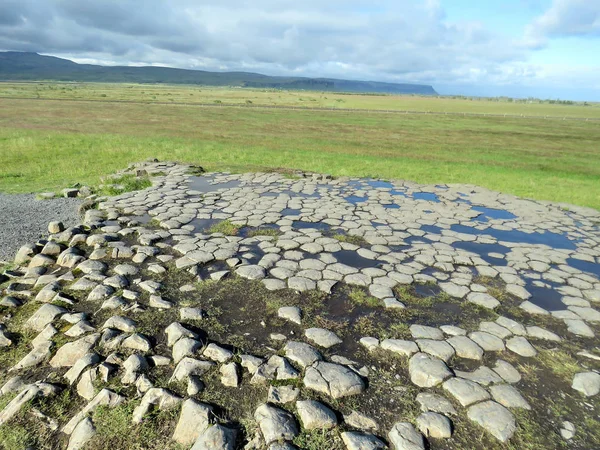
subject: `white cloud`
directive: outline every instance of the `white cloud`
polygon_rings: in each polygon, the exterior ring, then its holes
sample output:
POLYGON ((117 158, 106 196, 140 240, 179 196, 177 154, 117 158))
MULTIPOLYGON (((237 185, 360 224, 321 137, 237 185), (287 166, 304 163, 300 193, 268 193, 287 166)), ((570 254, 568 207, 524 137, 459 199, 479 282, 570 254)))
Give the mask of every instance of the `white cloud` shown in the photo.
POLYGON ((598 33, 599 0, 576 1, 556 0, 552 8, 528 27, 526 46, 520 37, 494 33, 477 21, 449 22, 439 0, 430 0, 420 3, 409 0, 328 0, 257 0, 250 2, 243 0, 149 0, 142 2, 135 0, 3 0, 0 4, 0 49, 33 51, 67 57, 80 61, 128 65, 162 65, 211 70, 245 70, 277 75, 312 76, 453 85, 534 83, 546 74, 547 69, 526 62, 533 46, 558 33, 598 33), (572 12, 586 11, 584 16, 572 12))
POLYGON ((596 0, 554 0, 550 8, 544 13, 527 26, 525 34, 527 42, 534 47, 539 47, 545 45, 549 38, 558 37, 572 37, 577 36, 600 37, 600 1, 596 0))

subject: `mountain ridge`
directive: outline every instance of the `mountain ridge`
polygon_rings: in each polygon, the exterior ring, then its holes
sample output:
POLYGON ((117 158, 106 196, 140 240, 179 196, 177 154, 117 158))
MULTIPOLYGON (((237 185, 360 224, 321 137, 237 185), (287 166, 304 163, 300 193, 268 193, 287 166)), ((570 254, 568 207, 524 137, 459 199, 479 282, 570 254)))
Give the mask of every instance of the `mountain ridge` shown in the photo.
POLYGON ((237 71, 227 72, 215 72, 199 70, 149 66, 104 66, 88 64, 79 64, 67 59, 30 52, 9 52, 0 52, 0 81, 37 81, 41 80, 87 82, 191 84, 210 86, 230 86, 260 88, 270 88, 294 90, 304 89, 356 93, 372 93, 438 95, 431 85, 404 83, 391 83, 372 81, 361 81, 327 78, 271 76, 257 73, 237 71))

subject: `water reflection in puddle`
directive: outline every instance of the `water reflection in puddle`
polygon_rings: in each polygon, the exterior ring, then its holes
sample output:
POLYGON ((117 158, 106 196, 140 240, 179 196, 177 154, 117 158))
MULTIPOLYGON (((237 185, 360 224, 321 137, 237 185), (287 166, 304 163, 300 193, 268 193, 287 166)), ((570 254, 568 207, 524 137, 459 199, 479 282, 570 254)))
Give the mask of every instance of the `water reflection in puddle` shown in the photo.
POLYGON ((391 203, 393 204, 383 204, 382 206, 386 209, 400 209, 400 205, 391 203))
POLYGON ((217 219, 194 219, 188 224, 193 226, 194 228, 194 232, 202 232, 206 231, 211 227, 216 224, 222 221, 223 220, 217 219))
POLYGON ((238 180, 234 180, 226 182, 214 184, 214 178, 204 177, 200 177, 196 176, 194 177, 190 177, 189 189, 197 191, 204 193, 216 191, 220 189, 229 189, 239 187, 242 183, 238 180))
POLYGON ((379 267, 382 263, 378 262, 378 261, 362 257, 356 251, 346 250, 342 250, 337 252, 332 253, 333 255, 339 262, 358 269, 369 268, 379 267))
POLYGON ((482 213, 474 219, 474 220, 487 222, 489 218, 490 219, 511 220, 516 218, 517 216, 513 214, 506 210, 491 208, 480 206, 473 206, 472 209, 482 213))
POLYGON ((331 225, 321 222, 315 222, 297 221, 293 221, 292 223, 292 227, 296 229, 312 229, 323 230, 327 231, 331 229, 331 225))
POLYGON ((284 216, 296 216, 301 214, 301 210, 299 209, 286 208, 281 211, 281 215, 284 216))
POLYGON ((460 241, 452 244, 454 248, 472 252, 476 254, 485 261, 492 265, 501 266, 506 266, 508 261, 504 258, 499 258, 491 256, 488 254, 495 253, 506 255, 510 250, 510 248, 499 244, 485 244, 481 243, 460 241))
POLYGON ((562 294, 555 290, 550 288, 542 287, 533 285, 532 281, 529 281, 525 287, 532 296, 529 301, 534 304, 549 311, 567 310, 567 306, 561 301, 562 294))
POLYGON ((366 182, 367 185, 373 188, 378 188, 393 189, 393 187, 392 183, 386 181, 378 180, 370 180, 366 182))
POLYGON ((555 248, 576 249, 576 245, 568 239, 566 235, 554 233, 546 231, 542 233, 538 232, 528 233, 518 230, 500 230, 493 228, 482 230, 463 225, 452 225, 450 229, 456 232, 474 235, 488 235, 493 237, 500 241, 528 244, 544 244, 555 248))
POLYGON ((579 259, 572 258, 567 259, 567 264, 572 267, 587 273, 594 275, 600 280, 600 263, 596 263, 579 259))
POLYGON ((359 203, 364 202, 369 198, 366 196, 362 197, 354 195, 352 195, 350 196, 344 197, 345 200, 352 204, 356 204, 359 203))
POLYGON ((412 197, 416 200, 424 200, 439 203, 440 201, 439 197, 434 193, 426 192, 415 192, 412 197))

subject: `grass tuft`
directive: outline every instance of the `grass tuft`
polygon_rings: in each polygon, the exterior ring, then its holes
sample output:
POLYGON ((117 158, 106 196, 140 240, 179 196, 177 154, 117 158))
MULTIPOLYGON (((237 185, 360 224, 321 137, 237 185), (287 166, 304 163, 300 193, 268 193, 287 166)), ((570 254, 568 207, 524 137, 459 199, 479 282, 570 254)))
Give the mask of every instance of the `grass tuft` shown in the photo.
POLYGON ((129 174, 110 180, 110 184, 105 185, 97 191, 101 195, 105 195, 112 196, 121 194, 127 192, 142 190, 152 186, 152 182, 148 176, 138 177, 132 174, 129 174))
POLYGON ((369 295, 364 289, 353 287, 350 291, 348 295, 352 302, 358 305, 363 305, 371 307, 376 307, 381 306, 381 301, 374 297, 369 295))
POLYGON ((208 230, 209 233, 221 233, 228 236, 233 236, 238 234, 239 228, 237 225, 235 225, 228 220, 224 220, 211 226, 208 230))

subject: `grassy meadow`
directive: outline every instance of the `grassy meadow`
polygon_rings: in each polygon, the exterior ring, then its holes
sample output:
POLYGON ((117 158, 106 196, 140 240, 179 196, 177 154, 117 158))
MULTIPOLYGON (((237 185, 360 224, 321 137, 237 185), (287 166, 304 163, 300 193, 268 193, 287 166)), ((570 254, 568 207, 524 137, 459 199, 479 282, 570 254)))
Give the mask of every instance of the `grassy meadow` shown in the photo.
POLYGON ((266 89, 226 88, 198 86, 174 85, 153 85, 97 83, 54 83, 10 82, 0 84, 0 98, 21 98, 93 100, 100 101, 123 101, 153 103, 174 103, 252 106, 256 107, 265 106, 315 108, 358 109, 452 113, 501 114, 522 116, 549 116, 563 118, 581 118, 600 119, 600 103, 578 104, 573 105, 542 103, 535 101, 525 103, 521 102, 511 102, 506 99, 475 99, 402 95, 367 95, 312 91, 297 91, 266 89))
POLYGON ((546 119, 542 116, 600 117, 599 106, 533 104, 422 97, 349 95, 314 92, 290 92, 205 88, 182 86, 22 83, 0 83, 0 192, 12 193, 57 190, 74 183, 97 184, 102 176, 123 168, 129 163, 152 157, 199 164, 210 170, 240 171, 291 168, 342 175, 405 179, 423 183, 468 183, 522 196, 600 208, 600 121, 546 119), (247 104, 255 105, 306 106, 363 109, 408 109, 425 111, 539 115, 535 118, 407 114, 364 111, 338 111, 219 107, 207 107, 200 104, 213 102, 247 104))

